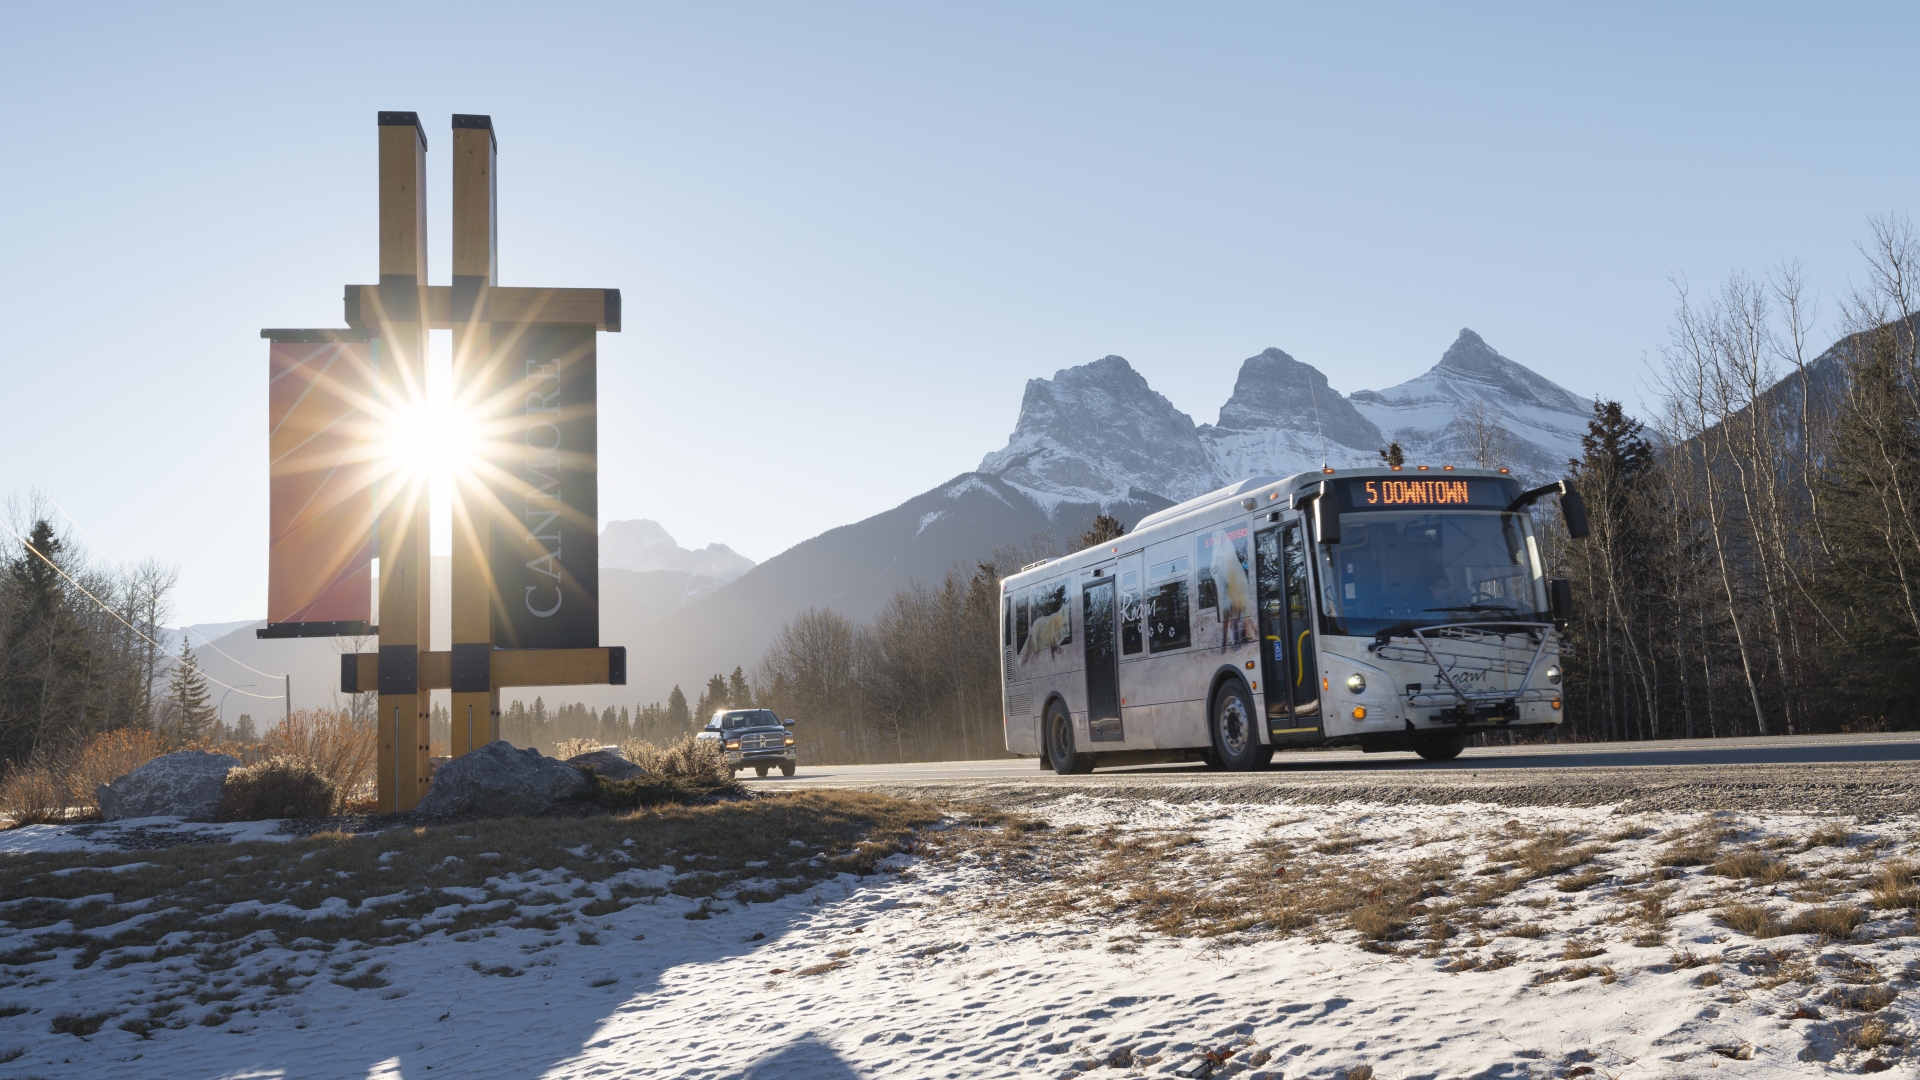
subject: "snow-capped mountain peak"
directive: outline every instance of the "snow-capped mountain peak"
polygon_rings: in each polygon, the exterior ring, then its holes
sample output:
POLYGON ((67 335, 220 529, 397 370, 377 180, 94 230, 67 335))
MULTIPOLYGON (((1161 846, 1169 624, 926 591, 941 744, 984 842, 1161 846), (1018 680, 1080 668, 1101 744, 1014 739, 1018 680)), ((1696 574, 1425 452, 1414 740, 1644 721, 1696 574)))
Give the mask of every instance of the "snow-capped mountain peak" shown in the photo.
POLYGON ((1214 424, 1196 426, 1121 357, 1111 356, 1028 382, 1018 420, 1006 447, 985 457, 978 472, 1003 478, 1047 508, 1066 502, 1107 504, 1136 499, 1144 491, 1178 503, 1252 475, 1284 475, 1328 464, 1343 468, 1375 463, 1389 441, 1399 441, 1412 462, 1506 464, 1528 475, 1556 476, 1576 454, 1589 410, 1585 401, 1497 351, 1472 330, 1465 329, 1428 372, 1397 386, 1345 396, 1332 389, 1322 371, 1273 347, 1243 361, 1233 390, 1214 424))
POLYGON ((1006 447, 986 455, 977 471, 1001 477, 1042 501, 1107 502, 1126 498, 1133 487, 1160 494, 1209 482, 1212 463, 1201 445, 1193 420, 1156 391, 1122 356, 1110 355, 1093 362, 1057 371, 1052 379, 1030 379, 1026 386, 1018 420, 1006 447))

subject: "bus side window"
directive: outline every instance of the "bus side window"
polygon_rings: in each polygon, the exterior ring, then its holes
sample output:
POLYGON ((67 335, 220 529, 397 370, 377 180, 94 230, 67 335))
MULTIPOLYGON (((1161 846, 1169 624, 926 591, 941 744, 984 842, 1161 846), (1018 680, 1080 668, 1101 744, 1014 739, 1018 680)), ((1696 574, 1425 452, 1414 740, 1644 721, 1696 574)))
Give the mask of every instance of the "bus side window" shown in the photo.
POLYGON ((1139 589, 1139 575, 1133 571, 1122 575, 1120 600, 1121 610, 1121 646, 1123 655, 1139 654, 1143 648, 1141 595, 1139 589))
POLYGON ((1003 593, 1003 646, 1013 646, 1013 612, 1012 595, 1003 593))
POLYGON ((1024 589, 1015 595, 1013 603, 1013 620, 1015 636, 1015 646, 1017 651, 1024 651, 1028 637, 1029 621, 1028 597, 1031 590, 1024 589))
POLYGON ((1148 639, 1149 650, 1154 653, 1188 647, 1190 643, 1189 578, 1190 562, 1186 557, 1151 567, 1149 574, 1150 583, 1147 599, 1148 639))

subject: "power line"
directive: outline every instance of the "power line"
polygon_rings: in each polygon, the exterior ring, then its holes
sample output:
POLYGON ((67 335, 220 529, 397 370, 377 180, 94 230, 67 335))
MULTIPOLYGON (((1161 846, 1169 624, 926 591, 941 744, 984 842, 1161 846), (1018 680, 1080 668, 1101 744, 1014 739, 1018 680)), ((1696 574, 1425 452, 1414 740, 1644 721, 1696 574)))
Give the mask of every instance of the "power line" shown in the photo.
MULTIPOLYGON (((231 662, 252 672, 266 677, 284 679, 288 677, 287 673, 273 673, 263 671, 241 661, 222 650, 208 637, 204 643, 206 647, 211 649, 231 662)), ((56 510, 96 548, 101 545, 56 501, 49 498, 56 510)), ((182 635, 190 641, 190 629, 183 626, 181 630, 182 635)), ((157 599, 157 593, 147 589, 149 595, 157 599)))
MULTIPOLYGON (((9 525, 0 525, 18 540, 26 550, 38 557, 75 588, 145 641, 164 652, 166 647, 146 634, 93 594, 9 525)), ((252 694, 203 672, 203 677, 229 690, 264 700, 271 700, 273 696, 252 694)))

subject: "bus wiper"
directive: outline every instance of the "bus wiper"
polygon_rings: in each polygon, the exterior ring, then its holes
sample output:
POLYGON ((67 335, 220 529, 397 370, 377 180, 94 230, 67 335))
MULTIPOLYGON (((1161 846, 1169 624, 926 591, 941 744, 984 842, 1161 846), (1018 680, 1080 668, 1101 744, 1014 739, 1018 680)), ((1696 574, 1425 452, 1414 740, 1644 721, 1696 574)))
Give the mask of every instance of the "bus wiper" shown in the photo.
POLYGON ((1514 605, 1483 605, 1478 603, 1466 605, 1428 608, 1423 610, 1433 612, 1473 612, 1496 611, 1518 611, 1518 607, 1514 605))

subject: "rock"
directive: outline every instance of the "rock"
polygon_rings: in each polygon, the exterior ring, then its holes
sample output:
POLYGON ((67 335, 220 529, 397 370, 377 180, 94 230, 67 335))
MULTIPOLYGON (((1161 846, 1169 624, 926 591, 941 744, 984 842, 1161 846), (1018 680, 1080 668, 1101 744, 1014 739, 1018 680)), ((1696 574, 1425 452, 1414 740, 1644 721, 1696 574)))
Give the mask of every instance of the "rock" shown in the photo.
POLYGON ((646 770, 609 747, 566 758, 566 764, 590 771, 605 779, 618 781, 645 775, 646 770))
POLYGON ((495 741, 445 763, 435 774, 427 794, 418 805, 418 812, 432 816, 447 816, 468 813, 496 816, 536 815, 586 795, 592 784, 579 769, 531 749, 519 750, 504 741, 495 741))
POLYGON ((242 764, 238 757, 195 750, 178 752, 159 756, 116 780, 96 788, 96 800, 105 821, 156 816, 175 816, 196 821, 214 821, 228 772, 242 764))

